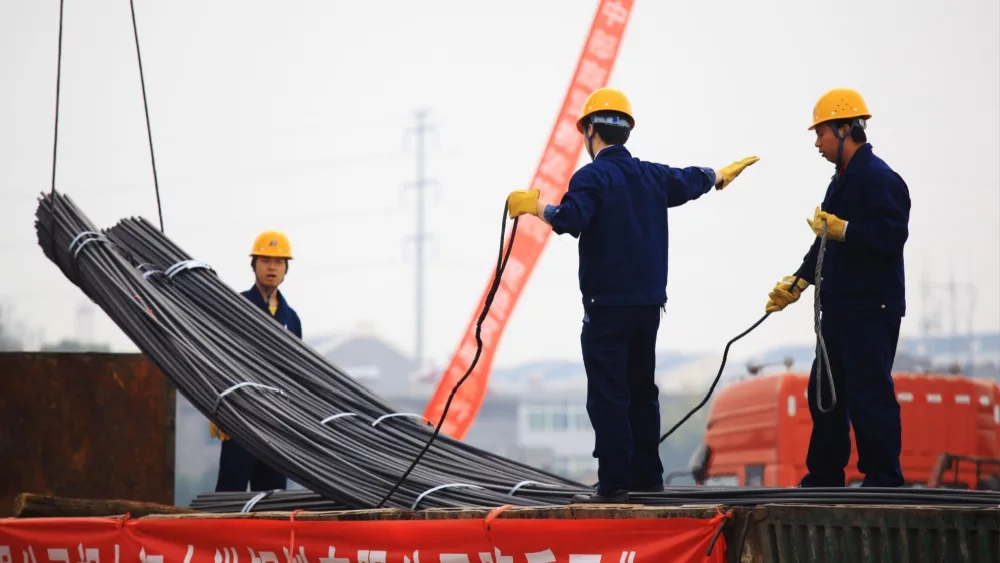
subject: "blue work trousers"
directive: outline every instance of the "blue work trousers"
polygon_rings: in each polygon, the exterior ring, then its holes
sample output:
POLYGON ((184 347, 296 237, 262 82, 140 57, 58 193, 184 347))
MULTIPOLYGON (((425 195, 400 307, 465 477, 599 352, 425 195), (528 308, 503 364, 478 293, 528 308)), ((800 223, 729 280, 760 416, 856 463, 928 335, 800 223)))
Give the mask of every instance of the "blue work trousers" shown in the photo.
POLYGON ((850 429, 853 425, 858 451, 858 471, 865 475, 862 487, 898 487, 904 484, 900 463, 901 445, 901 418, 891 373, 899 336, 901 317, 881 311, 852 313, 824 314, 821 326, 827 349, 838 401, 832 411, 824 413, 817 409, 816 382, 819 376, 823 388, 822 407, 828 410, 832 397, 827 375, 820 376, 818 360, 814 360, 809 380, 808 399, 813 425, 806 463, 808 472, 801 482, 801 487, 845 487, 845 470, 851 455, 850 429))
POLYGON ((265 491, 286 488, 287 480, 283 475, 260 460, 254 457, 252 453, 240 445, 233 439, 222 441, 219 464, 219 472, 215 492, 246 492, 248 483, 251 491, 265 491))
POLYGON ((656 340, 662 308, 658 305, 625 307, 587 307, 581 335, 582 354, 588 382, 587 409, 595 434, 594 456, 599 460, 597 493, 604 495, 623 490, 635 490, 663 485, 663 470, 658 451, 660 424, 658 392, 654 377, 656 340))

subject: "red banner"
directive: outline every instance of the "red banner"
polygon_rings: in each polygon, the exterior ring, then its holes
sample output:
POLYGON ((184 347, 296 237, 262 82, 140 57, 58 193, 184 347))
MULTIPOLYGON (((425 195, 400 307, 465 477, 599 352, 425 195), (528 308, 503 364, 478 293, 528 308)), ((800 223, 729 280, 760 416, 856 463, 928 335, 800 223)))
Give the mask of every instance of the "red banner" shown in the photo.
POLYGON ((723 537, 717 533, 727 515, 720 514, 711 519, 683 518, 549 520, 533 519, 377 521, 321 521, 207 518, 151 518, 135 520, 104 518, 0 519, 0 563, 241 563, 351 563, 568 563, 724 562, 726 546, 723 537))
MULTIPOLYGON (((575 126, 586 97, 595 90, 607 85, 632 8, 633 0, 601 0, 570 85, 530 186, 539 189, 542 201, 558 202, 566 190, 583 146, 583 138, 575 126)), ((519 222, 514 246, 489 313, 482 325, 481 334, 483 348, 475 369, 455 394, 441 432, 457 439, 463 439, 478 412, 487 389, 489 374, 499 340, 512 311, 551 233, 551 228, 541 221, 527 218, 519 222)), ((455 385, 468 369, 476 353, 476 324, 493 279, 491 275, 454 356, 444 372, 424 413, 425 418, 436 424, 455 385)))

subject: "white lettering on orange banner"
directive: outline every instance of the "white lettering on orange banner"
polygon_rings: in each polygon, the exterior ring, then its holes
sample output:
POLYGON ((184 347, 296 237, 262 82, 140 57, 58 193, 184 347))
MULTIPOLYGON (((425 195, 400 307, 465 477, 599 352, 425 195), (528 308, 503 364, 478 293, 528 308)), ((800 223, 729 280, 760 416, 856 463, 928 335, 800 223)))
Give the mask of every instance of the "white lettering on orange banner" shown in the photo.
POLYGON ((462 376, 469 368, 471 366, 477 351, 477 344, 474 337, 467 340, 460 350, 458 355, 459 359, 458 365, 461 366, 461 370, 456 370, 456 380, 462 376))
MULTIPOLYGON (((217 549, 215 553, 215 563, 239 563, 239 555, 236 546, 221 547, 221 552, 217 549)), ((286 547, 285 552, 287 558, 288 555, 286 547)), ((194 546, 189 546, 190 550, 194 546)))
POLYGON ((557 561, 551 549, 539 552, 527 553, 525 555, 528 563, 554 563, 557 561))
POLYGON ((480 555, 481 563, 490 562, 488 563, 514 563, 514 557, 509 555, 507 556, 502 555, 501 549, 494 547, 494 553, 496 558, 495 562, 489 553, 481 553, 480 555))
POLYGON ((500 327, 500 324, 494 316, 490 315, 483 322, 481 330, 481 338, 484 347, 491 347, 495 345, 497 333, 500 327))
POLYGON ((524 276, 527 268, 524 263, 517 259, 512 255, 509 259, 504 270, 501 281, 501 285, 510 289, 515 288, 519 291, 524 280, 524 276))
POLYGON ((557 178, 565 175, 567 170, 572 167, 573 163, 568 156, 553 146, 547 150, 539 168, 541 174, 550 178, 557 178))
POLYGON ((491 315, 495 311, 497 317, 505 319, 509 316, 510 311, 511 295, 509 289, 500 284, 491 307, 491 315))
POLYGON ((610 73, 610 68, 597 62, 588 59, 582 60, 580 71, 580 84, 591 90, 595 90, 601 87, 607 80, 610 73))
POLYGON ((600 61, 606 61, 611 59, 616 55, 618 44, 618 38, 615 34, 611 34, 600 30, 596 30, 587 47, 587 53, 592 55, 600 61))
MULTIPOLYGON (((357 549, 354 555, 337 556, 337 547, 328 545, 326 555, 318 557, 319 563, 388 563, 399 560, 398 550, 393 551, 394 557, 390 558, 388 550, 357 549)), ((504 555, 500 548, 495 548, 493 553, 480 551, 471 556, 467 553, 424 553, 424 560, 432 562, 469 563, 476 559, 481 563, 514 563, 515 555, 504 555)), ((590 554, 568 553, 565 559, 559 559, 551 548, 538 551, 521 553, 526 563, 554 563, 561 560, 571 563, 601 563, 605 561, 601 554, 590 554)), ((69 562, 69 550, 64 548, 47 548, 47 555, 50 562, 69 562)), ((287 547, 283 547, 283 553, 289 562, 308 563, 305 547, 300 545, 297 553, 292 556, 287 547)), ((272 551, 260 551, 258 555, 250 546, 244 546, 251 554, 251 560, 260 562, 276 560, 276 554, 272 551)), ((215 549, 215 563, 224 563, 232 552, 233 559, 238 558, 236 547, 215 549)), ((85 555, 81 555, 80 560, 72 563, 95 562, 100 560, 97 548, 88 548, 85 555)), ((608 563, 634 563, 637 551, 622 551, 620 556, 608 563)), ((164 555, 148 555, 143 547, 139 554, 139 562, 154 563, 164 561, 164 555)), ((421 559, 419 550, 408 550, 412 555, 402 555, 403 563, 420 563, 421 559)), ((12 563, 10 546, 0 546, 0 563, 12 563)), ((185 563, 191 563, 194 551, 193 545, 189 545, 185 563)), ((26 557, 34 557, 33 546, 29 546, 24 553, 26 557)), ((115 545, 116 556, 119 546, 115 545)), ((463 418, 468 414, 462 411, 463 418)), ((82 545, 78 550, 83 551, 82 545)))
POLYGON ((59 549, 53 548, 47 550, 47 553, 49 561, 54 562, 69 563, 69 553, 67 549, 59 549))
POLYGON ((578 83, 574 81, 572 89, 569 95, 565 114, 573 119, 575 123, 584 104, 591 91, 581 88, 578 83))
POLYGON ((100 563, 100 556, 98 548, 86 548, 86 550, 81 542, 77 547, 79 557, 78 562, 81 563, 100 563))
POLYGON ((387 563, 387 551, 362 550, 358 550, 357 561, 359 563, 387 563))
MULTIPOLYGON (((260 551, 259 557, 253 549, 248 547, 248 550, 251 556, 251 563, 278 563, 278 558, 276 553, 272 551, 260 551)), ((161 561, 157 563, 162 563, 162 559, 161 561)))
POLYGON ((303 546, 299 546, 299 552, 296 554, 290 554, 288 547, 283 547, 283 552, 288 563, 308 563, 305 552, 305 548, 303 546))
MULTIPOLYGON (((536 245, 544 243, 551 231, 551 227, 537 218, 527 218, 519 223, 517 231, 518 241, 518 246, 524 246, 525 237, 536 245)), ((506 268, 502 277, 506 280, 507 272, 506 268)), ((505 287, 502 282, 500 288, 505 287)), ((512 251, 511 256, 515 254, 512 251)), ((508 260, 508 267, 510 263, 508 260)))
POLYGON ((333 546, 328 546, 327 556, 318 558, 320 563, 351 563, 350 557, 336 557, 336 548, 333 546))
POLYGON ((629 17, 631 5, 627 8, 620 2, 610 1, 605 3, 600 12, 604 20, 604 25, 608 27, 614 27, 625 24, 629 17))
POLYGON ((578 151, 582 139, 581 134, 577 128, 575 120, 571 120, 563 118, 559 120, 553 138, 553 145, 568 154, 578 151))

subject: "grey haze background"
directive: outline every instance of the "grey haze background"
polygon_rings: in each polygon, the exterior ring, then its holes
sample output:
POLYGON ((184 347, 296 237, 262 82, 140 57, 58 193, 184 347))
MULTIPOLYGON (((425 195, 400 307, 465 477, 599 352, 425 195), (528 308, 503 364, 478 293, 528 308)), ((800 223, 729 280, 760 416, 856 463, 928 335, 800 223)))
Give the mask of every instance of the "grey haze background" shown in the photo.
MULTIPOLYGON (((598 2, 574 0, 475 2, 453 0, 245 2, 180 0, 136 5, 167 235, 240 291, 252 283, 246 254, 256 232, 274 227, 290 234, 296 258, 283 290, 301 315, 306 339, 365 331, 410 354, 414 342, 413 269, 414 192, 403 187, 414 175, 413 143, 403 136, 416 108, 428 108, 436 133, 430 142, 428 172, 438 183, 428 193, 428 222, 434 236, 427 263, 427 354, 437 367, 447 364, 493 268, 504 196, 530 182, 598 2)), ((671 213, 670 298, 659 341, 662 349, 713 353, 762 314, 767 292, 776 280, 795 269, 813 237, 803 221, 821 200, 832 169, 817 153, 807 126, 815 99, 830 87, 847 86, 861 90, 874 114, 868 131, 876 152, 907 179, 913 203, 906 257, 909 311, 903 325, 904 338, 922 335, 921 318, 937 317, 939 331, 955 323, 980 333, 1000 330, 1000 168, 1000 28, 997 2, 979 0, 951 3, 846 0, 834 2, 704 0, 696 3, 637 0, 610 84, 629 94, 639 123, 628 147, 637 156, 676 165, 720 166, 752 154, 762 159, 726 191, 708 195, 671 213), (951 280, 969 284, 951 305, 939 288, 951 280), (922 296, 921 281, 938 285, 934 295, 922 296)), ((123 352, 136 349, 40 252, 33 229, 35 198, 50 185, 58 1, 1 1, 0 9, 0 299, 29 349, 81 336, 123 352)), ((157 219, 128 1, 66 1, 57 183, 101 227, 135 214, 157 219)), ((574 239, 552 237, 507 327, 495 361, 498 370, 533 362, 578 360, 580 311, 574 239)), ((811 343, 811 306, 803 300, 739 343, 740 356, 761 356, 777 346, 811 343)))

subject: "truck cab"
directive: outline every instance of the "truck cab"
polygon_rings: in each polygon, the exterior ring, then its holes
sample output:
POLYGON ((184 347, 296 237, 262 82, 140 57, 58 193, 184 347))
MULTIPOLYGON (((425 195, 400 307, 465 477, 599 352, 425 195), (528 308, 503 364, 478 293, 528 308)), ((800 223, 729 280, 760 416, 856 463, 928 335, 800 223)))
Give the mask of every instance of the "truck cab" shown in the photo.
MULTIPOLYGON (((808 374, 784 372, 776 374, 752 376, 721 388, 710 406, 703 445, 692 458, 692 474, 699 484, 714 486, 796 486, 806 471, 805 460, 812 426, 807 401, 808 374)), ((899 373, 893 375, 902 418, 902 446, 901 463, 908 487, 926 487, 929 481, 941 487, 962 488, 989 488, 987 480, 971 465, 960 467, 943 480, 936 474, 942 454, 981 459, 1000 459, 1000 386, 996 382, 951 375, 899 373)), ((851 430, 852 454, 846 470, 848 486, 859 486, 864 476, 857 470, 857 454, 851 430)))

